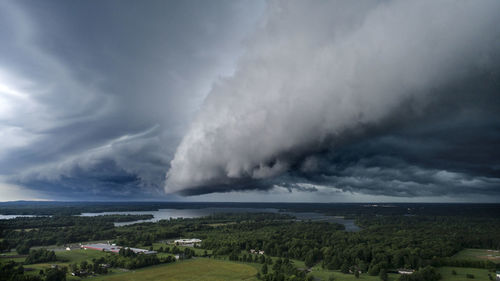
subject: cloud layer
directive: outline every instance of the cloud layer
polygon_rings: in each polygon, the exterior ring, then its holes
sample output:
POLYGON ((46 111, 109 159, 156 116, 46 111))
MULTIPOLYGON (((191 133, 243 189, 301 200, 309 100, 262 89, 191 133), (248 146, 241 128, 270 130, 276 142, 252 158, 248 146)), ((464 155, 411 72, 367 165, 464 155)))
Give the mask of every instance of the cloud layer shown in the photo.
POLYGON ((248 42, 245 53, 239 61, 234 75, 215 84, 176 151, 167 175, 166 193, 198 194, 247 189, 268 189, 276 185, 297 187, 297 183, 322 184, 357 192, 398 196, 428 196, 456 193, 489 193, 499 197, 500 166, 497 159, 499 135, 499 88, 500 19, 497 12, 500 8, 499 1, 418 1, 408 2, 392 1, 374 2, 333 1, 329 2, 271 1, 265 19, 248 42))
POLYGON ((335 201, 350 200, 431 200, 500 200, 500 22, 498 1, 323 1, 315 2, 271 0, 211 1, 109 1, 105 2, 51 0, 35 3, 20 1, 0 2, 0 172, 0 201, 8 198, 90 200, 252 200, 335 201))
POLYGON ((221 1, 217 3, 187 3, 175 1, 149 1, 145 6, 134 1, 72 2, 55 0, 35 3, 21 2, 0 2, 0 114, 0 176, 2 181, 38 190, 49 198, 75 199, 138 198, 163 196, 164 175, 177 144, 212 83, 218 77, 232 72, 234 60, 240 53, 240 44, 259 15, 263 5, 260 1, 221 1))

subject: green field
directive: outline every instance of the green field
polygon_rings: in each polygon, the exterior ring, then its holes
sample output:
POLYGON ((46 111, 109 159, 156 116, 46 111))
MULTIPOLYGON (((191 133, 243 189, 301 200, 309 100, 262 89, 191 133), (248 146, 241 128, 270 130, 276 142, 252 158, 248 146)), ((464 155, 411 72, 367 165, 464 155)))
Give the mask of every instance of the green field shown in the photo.
MULTIPOLYGON (((490 281, 488 274, 492 274, 494 277, 494 273, 489 272, 485 269, 468 268, 456 267, 442 267, 438 268, 438 272, 442 275, 441 281, 469 281, 473 280, 478 281, 490 281), (466 274, 474 274, 474 279, 466 278, 466 274), (458 275, 452 275, 452 270, 456 271, 458 275)), ((311 273, 315 278, 322 280, 328 280, 329 277, 333 275, 335 278, 335 280, 342 281, 369 280, 376 281, 380 281, 380 278, 377 276, 371 276, 367 274, 361 274, 359 279, 355 278, 354 274, 344 274, 337 271, 322 270, 320 267, 314 267, 311 273)), ((389 280, 394 281, 398 280, 399 274, 389 274, 389 280)))
POLYGON ((442 276, 441 281, 469 281, 473 280, 478 281, 489 281, 488 272, 494 276, 495 276, 495 273, 491 273, 484 269, 471 268, 455 267, 442 267, 437 269, 442 276), (466 278, 466 274, 473 274, 475 279, 466 278), (452 275, 452 270, 455 270, 457 273, 457 275, 452 275))
MULTIPOLYGON (((68 266, 72 263, 81 263, 82 261, 86 261, 90 262, 94 258, 98 258, 108 254, 101 251, 90 250, 76 249, 77 250, 65 251, 57 251, 56 254, 58 261, 47 263, 32 264, 23 266, 26 268, 36 269, 27 273, 28 274, 38 274, 39 269, 45 269, 50 268, 51 264, 56 264, 60 266, 68 266)), ((0 255, 0 262, 5 262, 11 260, 18 262, 24 262, 25 258, 2 258, 0 255)), ((81 280, 80 278, 71 276, 68 272, 67 278, 70 280, 81 280)), ((16 252, 11 252, 10 255, 16 255, 16 252)))
POLYGON ((219 281, 257 280, 255 277, 257 269, 251 266, 244 264, 204 258, 195 258, 197 259, 188 260, 171 264, 154 266, 142 269, 93 278, 91 279, 96 280, 123 281, 179 281, 181 280, 194 281, 198 280, 203 281, 219 281))
MULTIPOLYGON (((111 269, 110 274, 97 277, 92 277, 93 280, 110 280, 123 281, 156 280, 160 281, 165 280, 169 281, 182 280, 247 280, 252 281, 257 280, 255 276, 259 270, 261 265, 256 263, 248 263, 233 262, 224 260, 203 258, 196 258, 170 264, 166 264, 128 271, 116 269, 111 269)), ((109 254, 99 251, 78 249, 69 251, 60 251, 56 252, 59 261, 55 262, 31 265, 27 265, 24 267, 36 269, 28 274, 37 274, 40 269, 46 269, 52 264, 57 264, 61 266, 67 266, 71 263, 79 263, 108 255, 109 254)), ((442 267, 437 269, 443 277, 442 281, 468 281, 472 280, 485 281, 489 281, 488 273, 495 275, 485 269, 454 267, 442 267), (466 278, 466 274, 473 274, 475 278, 473 279, 466 278), (455 270, 457 274, 453 275, 451 270, 455 270)), ((376 281, 380 280, 378 276, 371 276, 365 273, 356 278, 353 274, 344 274, 338 271, 327 270, 323 269, 319 266, 314 266, 309 274, 314 276, 316 280, 328 280, 329 276, 334 276, 335 280, 344 281, 367 280, 376 281)), ((496 254, 491 251, 476 249, 466 249, 456 254, 454 258, 460 259, 483 260, 482 256, 486 254, 496 254)), ((14 260, 21 263, 25 258, 0 258, 0 262, 4 262, 8 260, 14 260)), ((302 261, 293 260, 294 265, 301 268, 305 267, 302 261)), ((398 274, 389 274, 389 280, 396 281, 398 278, 398 274)), ((79 278, 68 275, 68 280, 82 280, 79 278)), ((165 245, 155 243, 155 248, 165 245)), ((15 251, 5 255, 16 255, 15 251)), ((201 253, 204 249, 195 249, 201 253)), ((166 253, 161 253, 158 255, 171 255, 166 253)))
POLYGON ((91 250, 75 249, 77 250, 65 251, 60 251, 56 252, 57 259, 66 260, 65 263, 80 263, 83 261, 90 261, 94 258, 106 257, 105 256, 109 254, 101 251, 91 250))
POLYGON ((500 263, 500 251, 498 250, 476 249, 464 249, 458 253, 453 256, 453 258, 459 259, 478 260, 489 260, 496 263, 500 263))
MULTIPOLYGON (((101 251, 90 250, 76 249, 77 250, 65 251, 57 251, 56 254, 58 261, 50 263, 53 264, 58 264, 63 266, 67 266, 71 263, 80 263, 83 261, 90 261, 94 258, 99 258, 107 255, 108 254, 101 251)), ((18 262, 23 262, 26 258, 2 258, 0 255, 0 261, 7 261, 12 260, 18 262)), ((13 252, 8 254, 17 255, 13 252)), ((27 267, 32 267, 32 265, 27 265, 27 267)))
POLYGON ((5 262, 11 261, 20 262, 24 262, 25 258, 23 257, 19 257, 13 258, 10 256, 17 256, 18 254, 17 252, 13 251, 9 252, 3 253, 0 255, 0 263, 5 262))

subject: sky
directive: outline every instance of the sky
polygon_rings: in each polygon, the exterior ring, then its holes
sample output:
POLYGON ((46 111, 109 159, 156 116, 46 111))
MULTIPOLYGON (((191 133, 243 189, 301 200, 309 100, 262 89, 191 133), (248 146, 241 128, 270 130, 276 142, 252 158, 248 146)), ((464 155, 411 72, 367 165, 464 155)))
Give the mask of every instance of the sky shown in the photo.
POLYGON ((301 1, 297 0, 177 1, 65 1, 61 0, 33 1, 0 1, 0 201, 21 200, 99 200, 308 202, 500 202, 500 2, 495 0, 391 1, 301 1))

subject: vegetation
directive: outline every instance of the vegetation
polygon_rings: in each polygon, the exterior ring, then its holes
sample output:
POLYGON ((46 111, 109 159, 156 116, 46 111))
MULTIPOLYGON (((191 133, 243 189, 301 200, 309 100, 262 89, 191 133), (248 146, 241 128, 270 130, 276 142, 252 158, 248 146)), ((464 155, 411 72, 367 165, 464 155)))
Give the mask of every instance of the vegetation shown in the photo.
POLYGON ((0 252, 7 251, 15 247, 19 254, 28 254, 30 247, 34 246, 55 245, 53 244, 61 245, 83 241, 100 240, 107 240, 114 239, 117 233, 114 226, 114 222, 129 221, 151 218, 151 215, 108 215, 104 216, 89 217, 71 216, 35 217, 22 217, 6 220, 0 220, 0 234, 3 239, 0 245, 0 252))
MULTIPOLYGON (((5 253, 15 249, 21 256, 10 254, 12 259, 0 258, 0 268, 11 281, 17 278, 40 278, 35 280, 44 280, 52 276, 64 275, 71 279, 70 272, 81 277, 106 275, 106 280, 120 276, 126 280, 133 273, 117 273, 116 268, 133 269, 155 276, 167 268, 178 270, 179 276, 186 274, 183 264, 192 264, 203 268, 209 264, 225 270, 228 265, 240 265, 252 272, 250 278, 265 280, 373 280, 429 281, 440 280, 490 280, 487 274, 500 269, 500 264, 495 260, 496 254, 500 249, 500 216, 484 215, 484 210, 496 210, 496 205, 466 206, 470 215, 453 215, 449 210, 455 210, 457 206, 425 205, 424 209, 412 204, 405 215, 400 214, 401 208, 387 206, 382 208, 360 205, 352 208, 350 215, 363 230, 356 232, 346 232, 343 225, 325 222, 299 221, 289 215, 278 213, 255 213, 217 214, 201 218, 163 220, 156 223, 143 223, 114 228, 114 221, 140 220, 143 216, 108 216, 86 217, 55 214, 51 217, 21 218, 0 221, 0 246, 5 253), (78 250, 54 252, 46 249, 35 249, 41 246, 61 245, 97 240, 112 241, 118 245, 156 250, 158 254, 137 254, 123 247, 119 254, 78 250), (173 244, 171 240, 181 238, 202 238, 201 246, 187 247, 173 244), (25 273, 23 264, 42 270, 41 274, 25 273), (414 270, 414 274, 402 275, 396 274, 398 269, 414 270), (62 265, 50 272, 46 263, 56 263, 62 265), (202 257, 195 260, 185 261, 195 256, 202 257), (64 267, 68 267, 67 273, 62 274, 64 267), (366 209, 376 210, 371 215, 366 209)), ((225 275, 215 269, 206 274, 217 280, 240 278, 237 272, 225 275)), ((348 207, 342 206, 324 212, 328 213, 338 210, 347 215, 348 207)), ((311 205, 306 204, 300 207, 307 211, 311 205)), ((84 206, 78 206, 78 210, 84 210, 84 206)), ((321 209, 323 205, 314 205, 321 209)), ((196 271, 191 271, 192 278, 196 271)))
MULTIPOLYGON (((495 276, 495 272, 490 272, 485 269, 470 268, 458 267, 439 267, 438 270, 442 277, 441 281, 469 281, 473 280, 478 281, 489 281, 491 280, 488 275, 495 276), (467 278, 466 274, 470 274, 474 275, 474 279, 467 278), (454 270, 457 274, 452 274, 454 270)), ((495 278, 492 279, 495 280, 495 278)))
POLYGON ((425 267, 418 270, 412 274, 405 274, 400 276, 399 281, 435 281, 440 280, 442 276, 438 273, 436 269, 430 266, 425 267))
POLYGON ((92 280, 127 281, 139 280, 146 281, 166 281, 173 280, 212 281, 221 281, 225 280, 230 281, 246 280, 247 281, 256 280, 255 276, 258 271, 254 267, 239 263, 216 260, 212 259, 200 258, 200 259, 185 261, 169 265, 163 265, 146 268, 127 273, 122 273, 94 279, 92 280))
POLYGON ((32 264, 39 263, 56 261, 57 259, 55 254, 54 251, 49 251, 45 249, 39 249, 37 250, 31 250, 28 256, 25 261, 25 264, 32 264))
POLYGON ((500 250, 482 249, 465 249, 452 256, 452 259, 461 260, 484 261, 490 261, 496 263, 500 263, 500 250))

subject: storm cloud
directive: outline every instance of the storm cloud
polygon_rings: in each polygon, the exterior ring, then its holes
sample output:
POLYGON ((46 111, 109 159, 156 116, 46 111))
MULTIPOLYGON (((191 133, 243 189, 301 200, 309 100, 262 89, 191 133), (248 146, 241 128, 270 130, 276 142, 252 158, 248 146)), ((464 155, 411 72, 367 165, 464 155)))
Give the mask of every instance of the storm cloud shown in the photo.
POLYGON ((500 140, 500 81, 499 76, 500 56, 500 3, 496 1, 326 1, 316 2, 292 1, 271 1, 264 19, 248 41, 244 55, 239 60, 233 76, 218 80, 214 85, 176 151, 167 175, 166 193, 199 194, 237 190, 268 189, 278 186, 300 189, 303 184, 328 186, 350 192, 404 197, 475 194, 487 194, 499 199, 500 169, 498 144, 500 140))
POLYGON ((220 76, 232 73, 235 59, 239 56, 241 43, 261 12, 264 3, 257 1, 221 1, 211 4, 201 1, 189 3, 181 1, 148 1, 147 6, 134 1, 78 2, 58 1, 31 2, 27 1, 5 1, 0 4, 0 122, 0 182, 14 184, 39 191, 48 198, 93 199, 158 197, 163 195, 164 176, 176 147, 213 81, 220 76))
POLYGON ((500 1, 282 1, 278 0, 204 1, 20 1, 0 1, 0 201, 19 199, 102 200, 323 201, 420 200, 441 201, 499 201, 500 197, 500 1))

